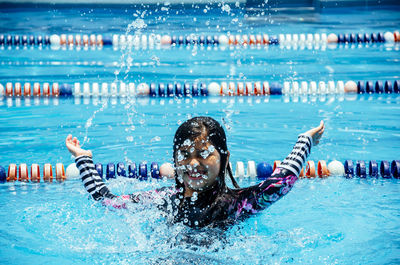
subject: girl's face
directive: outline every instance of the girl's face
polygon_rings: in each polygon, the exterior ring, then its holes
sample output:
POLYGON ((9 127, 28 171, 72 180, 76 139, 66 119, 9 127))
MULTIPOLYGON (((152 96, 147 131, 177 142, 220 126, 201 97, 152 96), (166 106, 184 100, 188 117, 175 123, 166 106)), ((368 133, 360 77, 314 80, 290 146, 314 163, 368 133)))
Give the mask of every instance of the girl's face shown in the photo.
POLYGON ((201 191, 213 186, 217 179, 221 167, 220 154, 210 142, 203 137, 199 137, 192 141, 188 139, 185 140, 181 147, 176 151, 175 155, 178 180, 184 183, 185 187, 189 188, 195 191, 201 191))

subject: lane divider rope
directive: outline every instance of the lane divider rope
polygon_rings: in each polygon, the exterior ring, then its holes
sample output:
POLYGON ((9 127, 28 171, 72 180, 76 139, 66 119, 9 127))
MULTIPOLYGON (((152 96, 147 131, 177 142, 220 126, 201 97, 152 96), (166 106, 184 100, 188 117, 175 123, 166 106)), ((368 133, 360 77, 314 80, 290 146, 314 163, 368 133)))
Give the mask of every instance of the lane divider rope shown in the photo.
POLYGON ((13 97, 17 98, 42 97, 135 97, 145 96, 154 97, 171 97, 224 96, 251 96, 274 95, 318 95, 341 94, 387 94, 400 93, 400 80, 370 81, 334 81, 332 80, 327 82, 323 81, 312 81, 308 82, 304 81, 284 81, 283 83, 263 81, 247 82, 211 82, 207 84, 203 82, 183 83, 178 82, 172 83, 141 83, 137 84, 133 83, 116 82, 110 83, 88 83, 60 84, 56 82, 52 83, 46 82, 41 84, 38 82, 33 83, 33 88, 29 82, 25 82, 23 85, 19 82, 8 82, 4 85, 0 83, 0 97, 13 97))
POLYGON ((134 35, 116 34, 112 35, 92 34, 66 34, 40 35, 4 35, 0 35, 0 46, 68 46, 85 47, 120 46, 147 47, 151 48, 157 46, 170 46, 195 45, 214 46, 218 45, 223 46, 281 45, 288 46, 314 45, 363 43, 391 43, 400 42, 400 35, 399 31, 390 32, 386 31, 385 33, 381 32, 375 33, 342 33, 338 34, 332 33, 283 34, 274 35, 262 34, 230 34, 208 35, 199 34, 181 35, 141 34, 134 35))
MULTIPOLYGON (((313 160, 308 160, 306 164, 302 169, 299 178, 325 178, 331 176, 343 176, 347 178, 351 178, 355 177, 364 178, 368 176, 374 178, 400 178, 400 160, 387 161, 383 160, 379 163, 375 160, 368 161, 368 166, 364 160, 347 160, 342 163, 336 160, 331 161, 329 164, 324 160, 319 160, 316 165, 313 160)), ((32 164, 29 171, 28 165, 24 163, 20 164, 9 164, 7 171, 4 167, 0 166, 0 182, 30 182, 37 183, 41 181, 48 182, 53 182, 53 178, 58 182, 62 182, 68 179, 79 179, 79 171, 74 163, 70 164, 65 171, 63 163, 57 163, 54 168, 51 164, 47 163, 43 165, 42 177, 40 174, 40 168, 38 164, 32 164)), ((157 162, 148 163, 142 162, 138 164, 118 162, 105 164, 97 163, 95 165, 96 170, 103 179, 114 179, 118 177, 134 178, 141 180, 168 178, 174 178, 175 174, 175 169, 171 163, 163 163, 160 167, 157 162)), ((266 162, 261 162, 256 165, 255 161, 249 161, 245 164, 242 160, 235 163, 234 177, 240 179, 246 178, 264 180, 270 177, 275 169, 279 166, 280 161, 276 159, 272 165, 266 162)))

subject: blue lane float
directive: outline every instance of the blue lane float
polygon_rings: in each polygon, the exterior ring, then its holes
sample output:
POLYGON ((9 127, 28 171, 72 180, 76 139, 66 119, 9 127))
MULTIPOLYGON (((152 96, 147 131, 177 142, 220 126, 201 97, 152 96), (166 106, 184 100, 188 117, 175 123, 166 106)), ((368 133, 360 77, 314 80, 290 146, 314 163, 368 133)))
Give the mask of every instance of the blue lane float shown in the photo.
POLYGON ((364 161, 362 160, 360 160, 356 162, 356 172, 357 176, 361 178, 365 178, 367 173, 366 170, 366 166, 364 161))
POLYGON ((267 179, 271 176, 273 172, 273 168, 272 167, 269 163, 265 162, 262 162, 257 165, 256 170, 258 179, 263 180, 267 179))
POLYGON ((151 177, 156 179, 160 179, 160 171, 158 163, 154 162, 152 162, 151 165, 151 177))
POLYGON ((148 179, 147 170, 147 164, 143 162, 139 164, 139 180, 146 180, 148 179))
POLYGON ((392 82, 390 81, 386 81, 384 87, 384 92, 388 94, 390 94, 394 92, 393 89, 392 82))
POLYGON ((106 179, 115 178, 116 178, 115 171, 115 167, 114 163, 109 163, 108 165, 107 163, 106 172, 106 179))
POLYGON ((372 82, 371 81, 367 81, 366 84, 366 93, 370 93, 370 94, 374 93, 374 87, 372 82))
POLYGON ((394 81, 393 88, 394 93, 400 93, 400 82, 399 80, 395 80, 397 81, 394 81))
POLYGON ((174 87, 172 83, 168 83, 167 86, 167 97, 173 97, 174 95, 174 87))
POLYGON ((400 160, 393 160, 391 164, 391 173, 394 178, 400 178, 400 160))
POLYGON ((383 85, 381 81, 376 81, 375 86, 375 93, 382 94, 380 93, 384 93, 384 90, 383 85))
POLYGON ((155 97, 157 96, 156 89, 156 85, 155 83, 151 83, 149 89, 149 96, 151 97, 155 97))
POLYGON ((354 165, 352 160, 346 160, 344 164, 345 173, 345 177, 348 178, 352 178, 354 175, 354 165))
POLYGON ((126 173, 125 164, 121 162, 117 163, 117 176, 124 177, 126 177, 126 173))
POLYGON ((390 167, 389 162, 384 160, 385 161, 381 161, 380 168, 380 173, 383 178, 390 178, 391 176, 390 167))
POLYGON ((158 95, 161 97, 165 97, 165 92, 166 94, 165 89, 165 85, 162 83, 161 82, 158 86, 158 95))
POLYGON ((2 183, 6 182, 7 177, 5 169, 1 166, 0 167, 0 183, 2 183))
POLYGON ((369 163, 369 175, 372 177, 378 177, 379 173, 378 166, 377 162, 375 160, 371 160, 369 163))
POLYGON ((365 82, 363 81, 358 81, 357 86, 357 93, 360 94, 364 94, 366 93, 365 82))
POLYGON ((135 163, 130 163, 132 162, 128 163, 128 177, 131 178, 137 178, 137 168, 135 163))

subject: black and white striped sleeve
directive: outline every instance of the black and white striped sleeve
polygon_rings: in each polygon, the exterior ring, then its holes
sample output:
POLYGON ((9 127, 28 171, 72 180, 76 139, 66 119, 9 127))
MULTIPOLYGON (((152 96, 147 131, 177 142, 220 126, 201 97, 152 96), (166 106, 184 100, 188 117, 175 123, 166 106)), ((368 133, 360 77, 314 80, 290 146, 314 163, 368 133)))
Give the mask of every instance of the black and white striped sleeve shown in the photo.
POLYGON ((305 162, 308 155, 310 154, 312 145, 312 137, 306 134, 302 134, 300 135, 299 135, 298 139, 292 151, 283 161, 283 162, 277 167, 286 169, 290 171, 296 175, 297 176, 299 176, 301 170, 305 162))
POLYGON ((93 198, 95 200, 100 200, 106 198, 112 198, 117 197, 111 193, 102 180, 94 166, 92 159, 88 156, 80 156, 75 159, 76 165, 80 172, 80 176, 85 188, 93 198))

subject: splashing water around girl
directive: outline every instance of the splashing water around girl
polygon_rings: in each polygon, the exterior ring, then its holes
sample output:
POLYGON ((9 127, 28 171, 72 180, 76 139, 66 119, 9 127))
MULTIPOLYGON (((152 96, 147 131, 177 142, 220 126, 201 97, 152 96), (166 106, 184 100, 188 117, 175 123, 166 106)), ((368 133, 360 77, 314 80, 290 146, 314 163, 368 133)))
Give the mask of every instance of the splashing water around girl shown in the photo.
POLYGON ((106 205, 110 205, 116 208, 126 208, 126 203, 133 203, 154 204, 175 222, 182 222, 190 227, 221 226, 231 225, 268 207, 290 191, 294 184, 313 145, 318 145, 325 128, 323 121, 316 127, 300 135, 292 151, 275 170, 270 178, 256 185, 244 188, 240 188, 234 179, 229 164, 229 158, 230 154, 227 148, 226 136, 223 128, 217 121, 209 117, 195 117, 181 124, 175 133, 173 151, 175 169, 175 185, 171 187, 164 187, 156 190, 119 196, 112 194, 100 177, 93 164, 91 151, 82 149, 78 140, 70 135, 66 139, 66 145, 68 149, 76 158, 76 162, 84 186, 94 199, 106 205), (226 174, 230 177, 235 189, 228 188, 225 181, 226 174))

